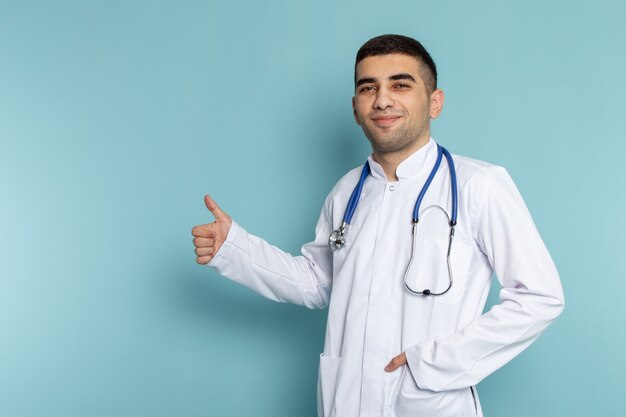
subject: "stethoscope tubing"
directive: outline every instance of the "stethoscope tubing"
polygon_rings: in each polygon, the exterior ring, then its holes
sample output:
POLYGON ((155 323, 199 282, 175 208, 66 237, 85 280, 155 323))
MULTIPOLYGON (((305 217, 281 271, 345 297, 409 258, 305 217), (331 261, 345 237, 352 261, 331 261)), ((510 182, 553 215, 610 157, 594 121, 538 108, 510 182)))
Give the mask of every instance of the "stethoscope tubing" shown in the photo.
MULTIPOLYGON (((458 206, 458 193, 456 171, 453 159, 447 149, 437 144, 437 159, 418 196, 413 212, 413 217, 412 221, 413 227, 413 234, 411 256, 404 275, 404 284, 409 293, 427 296, 432 295, 442 295, 449 291, 453 282, 453 275, 450 257, 453 239, 457 222, 458 206), (446 257, 449 279, 449 284, 445 290, 440 292, 434 292, 429 289, 418 291, 410 287, 407 281, 407 276, 415 257, 415 249, 417 242, 417 226, 419 222, 419 211, 422 201, 434 178, 439 169, 444 155, 447 161, 450 175, 452 206, 452 213, 449 219, 450 232, 446 257)), ((342 224, 338 229, 333 231, 329 239, 329 244, 332 249, 339 249, 345 246, 346 242, 346 235, 351 221, 359 202, 365 181, 371 172, 370 164, 366 162, 363 166, 359 180, 351 195, 344 215, 342 224)))
MULTIPOLYGON (((434 178, 440 167, 443 156, 446 158, 449 168, 451 179, 452 213, 450 220, 452 225, 456 225, 458 208, 458 196, 456 172, 452 156, 447 149, 437 144, 437 159, 432 169, 417 198, 413 213, 413 223, 419 223, 419 211, 422 201, 434 178)), ((359 181, 356 186, 351 195, 343 218, 342 227, 349 226, 358 205, 365 181, 371 172, 371 170, 368 162, 366 162, 362 169, 359 181)))
POLYGON ((448 163, 450 176, 451 176, 451 185, 452 207, 452 212, 450 222, 451 226, 455 226, 457 222, 458 206, 458 194, 457 183, 456 170, 453 159, 451 155, 447 149, 440 147, 440 148, 445 156, 448 163))
POLYGON ((369 175, 371 171, 369 164, 367 161, 363 167, 359 181, 357 185, 353 191, 349 200, 346 211, 344 215, 343 224, 345 225, 349 225, 353 216, 357 206, 360 199, 361 193, 366 179, 369 175))

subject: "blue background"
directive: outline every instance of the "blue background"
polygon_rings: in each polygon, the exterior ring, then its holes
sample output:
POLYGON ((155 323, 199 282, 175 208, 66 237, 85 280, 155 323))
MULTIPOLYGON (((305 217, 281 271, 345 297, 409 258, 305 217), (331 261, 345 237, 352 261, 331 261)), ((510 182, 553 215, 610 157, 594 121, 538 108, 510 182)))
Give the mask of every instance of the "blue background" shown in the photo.
POLYGON ((478 386, 486 416, 626 416, 625 295, 623 236, 625 231, 624 144, 626 5, 623 1, 425 2, 246 1, 0 1, 0 416, 314 416, 318 353, 322 350, 326 313, 270 302, 196 264, 190 231, 193 225, 213 221, 201 198, 208 191, 244 228, 295 254, 310 239, 325 195, 342 174, 365 161, 370 146, 351 116, 353 61, 360 44, 381 33, 400 33, 420 39, 435 58, 446 97, 444 113, 433 125, 433 136, 455 152, 505 166, 517 182, 560 272, 566 295, 565 312, 536 344, 478 386))

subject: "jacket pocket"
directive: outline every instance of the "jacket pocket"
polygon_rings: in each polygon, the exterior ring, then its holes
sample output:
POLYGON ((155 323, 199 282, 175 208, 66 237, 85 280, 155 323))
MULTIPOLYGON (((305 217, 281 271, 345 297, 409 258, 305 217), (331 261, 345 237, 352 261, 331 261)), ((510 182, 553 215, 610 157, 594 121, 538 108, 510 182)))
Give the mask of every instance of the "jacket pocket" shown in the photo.
POLYGON ((403 365, 402 367, 393 372, 385 372, 385 386, 390 387, 386 394, 387 396, 385 402, 386 406, 389 411, 389 415, 393 416, 395 415, 394 410, 397 400, 402 382, 405 376, 405 373, 409 372, 408 369, 408 365, 403 365))
POLYGON ((395 417, 402 417, 422 416, 451 417, 475 417, 476 413, 473 401, 467 389, 443 391, 439 392, 427 390, 423 390, 419 388, 409 370, 407 370, 402 381, 395 407, 395 417))
POLYGON ((317 396, 318 416, 321 417, 331 417, 334 412, 334 403, 336 387, 341 359, 327 356, 320 354, 320 360, 318 378, 317 396))

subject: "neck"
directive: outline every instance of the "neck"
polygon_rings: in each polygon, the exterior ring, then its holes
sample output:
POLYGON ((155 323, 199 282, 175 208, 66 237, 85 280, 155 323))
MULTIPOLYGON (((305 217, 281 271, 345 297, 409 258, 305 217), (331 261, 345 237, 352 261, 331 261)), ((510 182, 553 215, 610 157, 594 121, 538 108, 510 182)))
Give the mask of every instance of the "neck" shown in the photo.
POLYGON ((396 170, 400 163, 428 143, 430 137, 428 134, 426 137, 417 141, 409 147, 397 151, 389 152, 382 152, 377 150, 373 150, 373 158, 383 169, 388 180, 391 181, 398 181, 398 178, 396 174, 396 170))

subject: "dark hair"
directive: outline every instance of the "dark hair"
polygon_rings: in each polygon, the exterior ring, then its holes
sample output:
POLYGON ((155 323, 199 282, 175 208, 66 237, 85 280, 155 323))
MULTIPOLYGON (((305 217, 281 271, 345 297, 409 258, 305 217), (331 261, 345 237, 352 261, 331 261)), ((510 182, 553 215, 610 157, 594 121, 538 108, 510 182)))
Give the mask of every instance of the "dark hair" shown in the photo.
POLYGON ((437 73, 435 64, 429 53, 425 49, 420 42, 412 38, 400 35, 390 34, 386 34, 372 38, 362 45, 358 51, 356 56, 354 72, 354 81, 356 87, 356 67, 358 63, 366 57, 391 54, 403 54, 414 57, 422 65, 419 65, 419 73, 429 94, 437 88, 437 73))

